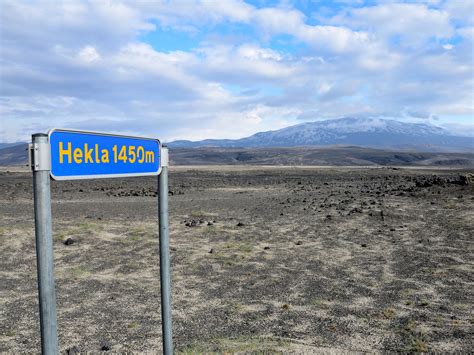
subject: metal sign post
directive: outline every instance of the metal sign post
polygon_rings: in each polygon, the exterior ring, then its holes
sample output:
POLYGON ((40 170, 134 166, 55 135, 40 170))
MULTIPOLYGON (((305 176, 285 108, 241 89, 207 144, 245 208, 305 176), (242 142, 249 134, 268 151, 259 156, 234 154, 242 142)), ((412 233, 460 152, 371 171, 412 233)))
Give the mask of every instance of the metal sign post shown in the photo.
POLYGON ((162 146, 162 171, 158 178, 159 192, 159 238, 160 260, 161 301, 162 325, 163 347, 163 354, 169 355, 173 354, 172 331, 171 302, 171 286, 170 263, 169 243, 168 222, 168 167, 169 165, 168 150, 167 146, 162 146))
POLYGON ((138 176, 158 176, 159 202, 159 238, 160 260, 161 302, 163 335, 163 354, 168 355, 173 354, 171 306, 171 284, 168 223, 168 149, 162 146, 158 139, 117 135, 105 133, 58 129, 53 129, 47 134, 34 134, 29 149, 30 165, 33 171, 36 246, 42 353, 47 355, 58 354, 55 286, 53 268, 53 253, 50 187, 50 177, 56 180, 70 180, 138 176))
POLYGON ((53 252, 51 207, 50 190, 50 172, 51 168, 50 151, 47 134, 33 134, 30 152, 31 164, 33 171, 34 206, 35 214, 35 225, 37 268, 37 276, 39 296, 40 322, 42 354, 52 355, 58 353, 57 323, 56 314, 56 299, 55 292, 53 252))

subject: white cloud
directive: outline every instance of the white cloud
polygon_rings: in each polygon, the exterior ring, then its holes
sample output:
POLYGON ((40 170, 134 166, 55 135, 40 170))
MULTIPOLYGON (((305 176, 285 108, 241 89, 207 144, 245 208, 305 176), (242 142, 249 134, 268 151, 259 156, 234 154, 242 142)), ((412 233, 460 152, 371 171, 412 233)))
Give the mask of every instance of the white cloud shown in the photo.
POLYGON ((350 3, 333 18, 319 18, 319 24, 311 23, 309 17, 290 5, 258 8, 241 1, 129 2, 27 2, 3 1, 0 5, 0 61, 0 112, 2 116, 0 142, 27 138, 32 132, 55 126, 62 126, 160 136, 165 139, 180 138, 241 137, 259 130, 276 129, 302 120, 348 116, 420 117, 468 115, 474 117, 473 38, 472 16, 466 13, 471 7, 456 1, 436 3, 402 3, 384 2, 375 6, 350 8, 350 3), (152 32, 156 27, 170 31, 183 31, 211 33, 191 50, 160 51, 155 43, 145 43, 139 35, 152 32), (282 50, 271 42, 280 35, 290 37, 297 50, 282 50), (243 33, 220 33, 221 28, 231 24, 245 26, 243 33), (231 40, 214 41, 212 35, 224 37, 231 40))
POLYGON ((423 4, 388 3, 369 7, 351 9, 349 12, 334 17, 331 21, 333 23, 346 25, 361 30, 369 31, 382 38, 395 39, 403 46, 420 46, 432 38, 438 39, 449 38, 453 35, 454 31, 453 26, 451 25, 448 12, 436 9, 432 9, 423 4))
POLYGON ((471 41, 471 45, 474 41, 474 26, 470 26, 468 27, 462 27, 457 30, 457 33, 465 39, 471 41))
POLYGON ((467 25, 474 25, 474 2, 467 0, 446 0, 443 6, 443 9, 448 12, 451 19, 463 22, 467 25))
POLYGON ((78 56, 79 60, 85 63, 90 64, 97 62, 101 59, 101 57, 95 48, 91 46, 85 46, 79 51, 78 56))
POLYGON ((186 1, 175 1, 171 2, 167 1, 143 2, 131 2, 143 12, 146 13, 148 18, 152 18, 158 21, 161 26, 180 30, 185 29, 193 31, 193 26, 199 26, 211 23, 228 22, 248 22, 251 16, 254 7, 242 1, 234 0, 219 1, 207 0, 200 1, 196 0, 190 0, 186 1))

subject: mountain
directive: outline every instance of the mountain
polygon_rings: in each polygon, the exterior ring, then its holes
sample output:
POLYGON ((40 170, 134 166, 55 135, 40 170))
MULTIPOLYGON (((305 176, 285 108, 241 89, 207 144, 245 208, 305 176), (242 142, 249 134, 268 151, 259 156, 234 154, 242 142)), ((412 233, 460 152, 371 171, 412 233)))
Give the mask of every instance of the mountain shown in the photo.
MULTIPOLYGON (((233 140, 205 140, 196 142, 186 141, 175 141, 168 144, 171 149, 171 159, 174 164, 182 165, 205 164, 322 165, 435 165, 458 166, 474 166, 474 138, 454 136, 444 129, 426 124, 405 123, 394 120, 344 118, 340 119, 305 123, 274 131, 262 132, 245 138, 233 140)), ((26 148, 27 144, 23 144, 0 146, 0 166, 26 164, 28 159, 26 148)))
POLYGON ((24 165, 28 163, 28 152, 27 154, 28 143, 17 143, 13 144, 6 144, 0 145, 0 166, 19 165, 24 165))
POLYGON ((25 143, 23 142, 18 142, 14 143, 0 143, 0 149, 4 149, 4 148, 20 145, 25 143))
POLYGON ((222 140, 210 139, 196 142, 180 140, 169 143, 170 148, 186 148, 209 147, 232 148, 242 147, 251 148, 314 146, 331 146, 340 145, 359 146, 375 148, 422 151, 434 151, 447 152, 451 151, 470 152, 474 151, 474 138, 453 136, 447 131, 441 128, 426 124, 401 122, 393 120, 366 118, 342 118, 340 119, 303 123, 278 130, 258 133, 249 137, 233 140, 226 139, 222 140))

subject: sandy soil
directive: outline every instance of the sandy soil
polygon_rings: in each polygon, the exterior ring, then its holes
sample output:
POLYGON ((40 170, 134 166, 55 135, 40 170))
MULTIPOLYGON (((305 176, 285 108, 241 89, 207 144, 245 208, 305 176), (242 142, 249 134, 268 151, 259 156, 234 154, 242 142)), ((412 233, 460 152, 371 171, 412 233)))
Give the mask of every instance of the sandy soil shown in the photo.
MULTIPOLYGON (((464 185, 458 176, 469 171, 444 170, 339 168, 209 168, 174 168, 170 176, 170 214, 175 348, 182 352, 226 351, 230 352, 281 351, 339 353, 343 351, 469 351, 473 349, 473 275, 474 185, 464 185)), ((55 268, 60 349, 64 351, 160 351, 161 339, 156 178, 134 178, 52 183, 55 268)), ((0 352, 36 352, 40 350, 31 177, 28 172, 0 171, 0 352)))

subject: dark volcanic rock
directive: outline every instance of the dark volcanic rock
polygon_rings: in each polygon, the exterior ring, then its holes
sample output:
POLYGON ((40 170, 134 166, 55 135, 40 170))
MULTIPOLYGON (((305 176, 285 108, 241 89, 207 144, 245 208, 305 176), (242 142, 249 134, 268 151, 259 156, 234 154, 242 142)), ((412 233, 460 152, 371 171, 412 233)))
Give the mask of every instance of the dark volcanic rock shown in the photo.
POLYGON ((462 185, 468 185, 474 183, 474 174, 468 173, 466 174, 460 175, 460 177, 459 178, 462 185))
POLYGON ((185 226, 190 227, 197 227, 199 223, 199 221, 198 221, 194 219, 185 223, 185 226))
POLYGON ((363 212, 361 208, 354 208, 349 212, 349 216, 351 214, 357 213, 361 213, 363 212))
POLYGON ((66 354, 69 355, 79 354, 81 352, 79 348, 77 346, 73 346, 73 347, 66 349, 66 354))
POLYGON ((71 245, 77 242, 77 240, 73 238, 67 238, 63 243, 67 246, 71 245))
POLYGON ((106 341, 104 342, 102 342, 101 345, 100 350, 103 351, 110 351, 112 348, 112 344, 111 346, 110 342, 106 341))

